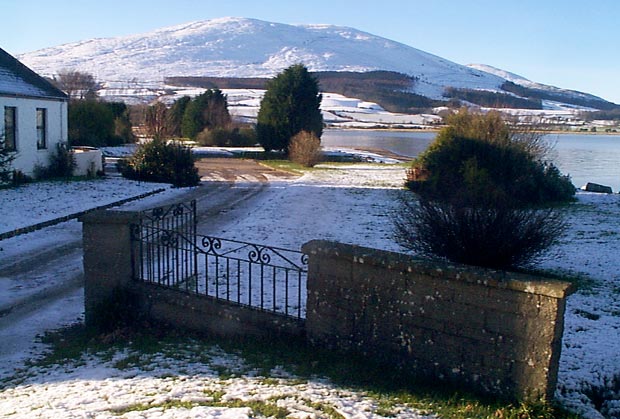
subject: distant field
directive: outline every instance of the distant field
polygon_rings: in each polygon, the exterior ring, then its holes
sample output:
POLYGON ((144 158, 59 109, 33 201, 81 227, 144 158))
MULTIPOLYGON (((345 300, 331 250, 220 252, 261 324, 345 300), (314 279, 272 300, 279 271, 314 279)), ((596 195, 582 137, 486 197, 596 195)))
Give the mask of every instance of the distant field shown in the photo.
MULTIPOLYGON (((348 97, 354 97, 365 101, 377 103, 388 111, 399 113, 419 113, 431 107, 445 105, 446 102, 438 101, 406 91, 411 89, 418 80, 414 77, 392 71, 352 72, 346 72, 330 71, 313 73, 318 80, 322 91, 341 94, 348 97)), ((265 89, 269 78, 238 78, 216 77, 167 77, 164 82, 169 85, 191 87, 229 89, 265 89)))

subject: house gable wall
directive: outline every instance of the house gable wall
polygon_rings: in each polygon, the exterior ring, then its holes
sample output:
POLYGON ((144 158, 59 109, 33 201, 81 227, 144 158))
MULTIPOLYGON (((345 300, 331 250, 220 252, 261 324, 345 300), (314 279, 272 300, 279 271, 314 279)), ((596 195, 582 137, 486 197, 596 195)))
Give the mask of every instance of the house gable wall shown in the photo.
POLYGON ((17 127, 16 152, 15 159, 12 164, 14 169, 22 172, 27 175, 32 176, 36 165, 47 166, 50 155, 55 151, 58 143, 67 143, 67 102, 63 100, 54 100, 6 96, 0 95, 0 135, 4 133, 4 115, 5 107, 17 107, 16 123, 17 127), (46 133, 47 145, 46 149, 37 149, 36 111, 39 107, 47 110, 46 133))

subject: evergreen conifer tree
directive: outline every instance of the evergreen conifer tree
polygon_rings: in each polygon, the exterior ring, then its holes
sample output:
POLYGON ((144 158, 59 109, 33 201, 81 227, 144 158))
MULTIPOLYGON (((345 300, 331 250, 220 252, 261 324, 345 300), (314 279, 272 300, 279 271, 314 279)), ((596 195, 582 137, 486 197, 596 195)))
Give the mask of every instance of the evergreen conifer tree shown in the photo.
POLYGON ((181 127, 182 133, 184 137, 195 138, 197 134, 206 128, 225 128, 230 124, 231 118, 227 106, 227 100, 225 95, 218 89, 210 89, 201 95, 197 96, 186 105, 181 127))
POLYGON ((71 146, 79 145, 99 147, 109 145, 110 140, 114 138, 115 130, 115 117, 112 109, 106 103, 94 100, 74 100, 69 103, 68 112, 68 139, 71 146))
POLYGON ((176 137, 182 136, 182 123, 184 114, 186 110, 187 106, 191 101, 191 98, 188 96, 184 96, 174 102, 170 109, 168 113, 168 122, 170 134, 176 137))
POLYGON ((301 64, 295 64, 285 70, 269 82, 258 113, 257 130, 258 141, 266 151, 277 150, 282 150, 288 153, 288 148, 291 138, 303 130, 313 133, 316 137, 320 138, 323 127, 323 121, 320 106, 322 96, 319 92, 318 82, 315 77, 311 75, 305 66, 301 64))
POLYGON ((7 183, 11 181, 12 167, 12 162, 14 158, 15 153, 7 148, 5 142, 4 137, 0 131, 0 184, 7 183))

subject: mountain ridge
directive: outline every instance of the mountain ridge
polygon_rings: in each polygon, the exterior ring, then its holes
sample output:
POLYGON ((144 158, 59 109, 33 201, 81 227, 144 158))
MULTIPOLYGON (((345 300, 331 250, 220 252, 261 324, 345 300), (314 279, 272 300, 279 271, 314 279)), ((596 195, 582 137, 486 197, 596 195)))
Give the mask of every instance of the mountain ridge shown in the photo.
MULTIPOLYGON (((97 80, 107 83, 129 83, 136 80, 163 84, 165 77, 272 77, 290 65, 302 62, 313 72, 330 71, 356 72, 389 71, 405 74, 415 79, 406 91, 435 100, 449 100, 445 97, 446 89, 488 91, 519 96, 513 92, 506 92, 502 87, 508 80, 489 67, 465 66, 407 45, 349 27, 323 24, 292 25, 245 18, 227 17, 208 20, 190 22, 162 28, 146 33, 110 38, 98 38, 47 48, 17 56, 21 61, 41 74, 50 76, 64 70, 76 70, 92 73, 97 80)), ((604 100, 591 95, 548 86, 549 90, 567 97, 584 95, 593 100, 604 100)), ((531 82, 524 87, 546 90, 544 85, 531 82)))
POLYGON ((139 79, 159 81, 168 76, 271 77, 290 65, 302 62, 312 71, 346 71, 365 72, 375 70, 388 70, 419 77, 420 81, 414 92, 437 99, 441 99, 445 85, 494 89, 504 82, 501 78, 469 68, 404 44, 351 28, 332 25, 290 25, 243 18, 222 18, 203 21, 197 21, 164 28, 142 34, 111 38, 98 38, 44 49, 18 56, 26 65, 48 76, 66 68, 90 72, 99 80, 112 81, 139 79))

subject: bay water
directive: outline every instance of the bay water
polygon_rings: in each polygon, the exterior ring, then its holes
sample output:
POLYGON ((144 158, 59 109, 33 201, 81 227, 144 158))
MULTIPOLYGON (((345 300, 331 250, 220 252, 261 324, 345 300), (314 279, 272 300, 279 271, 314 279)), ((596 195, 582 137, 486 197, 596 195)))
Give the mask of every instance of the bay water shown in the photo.
MULTIPOLYGON (((544 137, 553 146, 547 158, 556 165, 562 173, 571 177, 572 182, 576 187, 580 187, 589 182, 611 186, 614 192, 620 191, 620 135, 586 134, 549 134, 544 137)), ((436 132, 416 131, 386 131, 364 130, 326 130, 322 137, 322 145, 329 147, 342 147, 374 149, 383 149, 406 157, 415 157, 425 150, 436 136, 436 132)))

